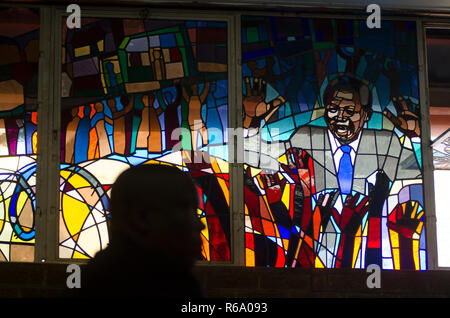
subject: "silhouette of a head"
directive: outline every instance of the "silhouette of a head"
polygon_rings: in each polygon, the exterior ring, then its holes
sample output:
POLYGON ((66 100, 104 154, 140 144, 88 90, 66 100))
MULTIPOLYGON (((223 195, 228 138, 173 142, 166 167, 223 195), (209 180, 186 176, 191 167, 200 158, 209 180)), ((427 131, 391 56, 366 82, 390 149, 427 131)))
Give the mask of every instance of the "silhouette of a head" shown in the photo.
POLYGON ((111 212, 112 216, 111 227, 111 242, 125 238, 140 248, 143 252, 152 257, 166 257, 171 259, 176 258, 177 262, 183 263, 190 266, 201 256, 201 242, 200 232, 204 227, 197 216, 198 198, 198 192, 190 176, 175 167, 165 165, 153 164, 133 167, 123 172, 117 179, 112 188, 111 199, 111 212))

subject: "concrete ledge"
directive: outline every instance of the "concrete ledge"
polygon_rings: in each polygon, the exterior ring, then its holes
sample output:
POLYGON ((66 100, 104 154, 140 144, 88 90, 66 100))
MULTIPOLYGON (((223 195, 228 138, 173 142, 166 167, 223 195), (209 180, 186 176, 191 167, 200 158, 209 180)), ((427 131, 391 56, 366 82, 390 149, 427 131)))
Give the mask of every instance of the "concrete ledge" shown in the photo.
MULTIPOLYGON (((361 298, 384 297, 450 297, 450 271, 430 271, 426 272, 404 271, 381 271, 381 289, 368 289, 366 282, 369 275, 365 270, 337 269, 322 269, 252 268, 229 266, 202 266, 195 267, 194 271, 204 291, 204 296, 212 298, 263 298, 340 297, 356 297, 361 298)), ((68 291, 66 287, 66 279, 69 274, 66 273, 67 264, 9 263, 0 263, 0 298, 45 298, 64 297, 68 291)))

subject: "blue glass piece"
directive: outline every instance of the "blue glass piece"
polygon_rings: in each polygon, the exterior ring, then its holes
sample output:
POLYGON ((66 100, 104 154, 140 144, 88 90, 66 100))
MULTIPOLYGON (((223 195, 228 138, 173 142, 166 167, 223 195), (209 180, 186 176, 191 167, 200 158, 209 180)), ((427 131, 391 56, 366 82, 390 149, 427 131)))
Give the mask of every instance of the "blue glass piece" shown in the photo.
POLYGON ((268 39, 267 30, 265 25, 259 25, 259 32, 260 40, 263 41, 267 41, 268 39))
POLYGON ((418 184, 414 185, 411 185, 410 188, 410 196, 411 200, 418 201, 421 206, 425 205, 424 204, 423 199, 423 192, 422 185, 418 184))
POLYGON ((327 68, 328 74, 332 74, 338 72, 337 61, 337 54, 335 49, 334 51, 333 49, 332 54, 328 62, 327 68))
POLYGON ((218 99, 227 98, 228 90, 228 81, 226 80, 220 80, 215 83, 215 89, 213 94, 214 98, 218 99))
POLYGON ((418 163, 420 168, 422 168, 422 158, 421 145, 420 143, 412 142, 412 144, 418 163))
POLYGON ((269 84, 267 84, 266 87, 266 97, 265 102, 267 103, 273 100, 279 96, 279 93, 269 84))
POLYGON ((132 166, 136 166, 139 165, 148 160, 147 158, 136 157, 134 156, 132 157, 127 157, 127 158, 129 162, 132 166))
POLYGON ((283 239, 289 239, 290 235, 290 231, 279 225, 278 224, 278 228, 280 235, 280 237, 283 239))
POLYGON ((278 117, 281 118, 285 117, 285 107, 283 104, 278 110, 278 117))
POLYGON ((269 124, 268 126, 270 130, 271 135, 278 135, 286 132, 295 128, 294 122, 292 117, 288 117, 269 124), (273 130, 277 130, 278 128, 278 132, 277 132, 273 130))
POLYGON ((424 227, 421 233, 419 244, 419 248, 421 249, 425 249, 426 247, 426 236, 425 229, 424 227))
POLYGON ((126 48, 127 51, 130 52, 143 52, 147 51, 149 47, 148 38, 146 37, 141 37, 139 38, 138 38, 130 40, 126 48))
POLYGON ((108 156, 108 159, 111 159, 120 161, 126 163, 128 163, 127 159, 125 157, 118 155, 112 155, 108 156))
MULTIPOLYGON (((221 121, 221 127, 228 127, 228 107, 226 104, 218 107, 217 108, 217 112, 218 110, 219 117, 221 121)), ((224 132, 225 134, 225 131, 224 132)))
POLYGON ((161 126, 161 130, 165 130, 165 126, 164 113, 161 113, 158 117, 159 122, 161 126))
POLYGON ((174 34, 170 33, 168 34, 164 34, 160 35, 160 37, 161 47, 165 48, 172 47, 176 47, 176 42, 174 34))
POLYGON ((338 71, 339 72, 345 72, 346 62, 338 53, 337 57, 338 71))
POLYGON ((302 126, 308 123, 311 119, 312 111, 310 111, 306 112, 300 113, 294 116, 295 126, 298 127, 302 126))
POLYGON ((315 120, 310 122, 310 125, 323 127, 327 127, 327 124, 324 118, 325 117, 320 117, 315 120))
POLYGON ((420 250, 420 269, 421 271, 425 271, 427 268, 427 258, 426 260, 427 255, 425 250, 420 250))
POLYGON ((135 152, 134 157, 146 158, 147 160, 148 156, 148 151, 145 149, 137 149, 135 152))
POLYGON ((340 189, 342 194, 350 194, 352 186, 353 174, 353 167, 351 161, 350 150, 351 152, 351 147, 347 145, 344 145, 339 148, 344 152, 339 163, 338 174, 338 180, 340 189))
POLYGON ((302 88, 302 92, 307 104, 310 105, 314 105, 315 102, 317 98, 314 88, 312 85, 312 83, 308 81, 307 81, 303 84, 302 88))
POLYGON ((228 161, 229 159, 228 146, 226 145, 221 145, 215 146, 216 145, 209 147, 205 147, 207 152, 209 152, 211 156, 217 157, 225 161, 228 161))
POLYGON ((258 58, 263 57, 274 54, 275 52, 274 48, 265 48, 267 49, 256 50, 258 51, 247 52, 243 52, 242 57, 243 61, 245 61, 258 58))
POLYGON ((292 111, 289 103, 285 103, 284 106, 285 112, 285 116, 290 116, 292 115, 292 111))
POLYGON ((181 105, 177 107, 178 121, 180 126, 181 126, 182 120, 182 118, 181 105))
POLYGON ((365 71, 367 64, 366 58, 364 56, 360 58, 360 62, 358 66, 356 71, 356 75, 361 78, 363 75, 365 71))
POLYGON ((124 109, 124 105, 121 102, 121 97, 119 96, 120 97, 115 97, 116 110, 119 111, 123 110, 124 109))
POLYGON ((367 127, 370 129, 374 129, 381 130, 382 128, 383 116, 381 113, 375 112, 374 112, 371 117, 371 118, 367 124, 367 127))

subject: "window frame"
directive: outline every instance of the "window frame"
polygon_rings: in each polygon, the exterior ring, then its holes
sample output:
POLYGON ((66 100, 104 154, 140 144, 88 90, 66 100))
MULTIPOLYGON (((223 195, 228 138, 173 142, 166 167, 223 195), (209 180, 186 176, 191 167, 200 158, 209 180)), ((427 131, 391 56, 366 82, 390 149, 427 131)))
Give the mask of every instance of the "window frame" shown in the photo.
MULTIPOLYGON (((25 5, 13 4, 0 4, 0 7, 19 7, 38 8, 40 12, 40 50, 38 82, 38 145, 36 191, 37 208, 35 217, 36 237, 34 262, 63 263, 86 263, 86 260, 68 259, 59 258, 58 252, 59 242, 59 197, 61 90, 62 23, 68 15, 65 5, 25 5)), ((344 13, 337 17, 329 13, 312 12, 308 13, 300 12, 283 12, 282 8, 277 11, 252 10, 239 8, 227 10, 213 9, 203 10, 150 8, 150 15, 146 18, 166 19, 223 21, 227 23, 228 81, 228 120, 230 128, 242 127, 242 86, 241 33, 241 18, 245 15, 279 16, 305 18, 366 19, 368 15, 344 13)), ((416 22, 419 92, 419 97, 421 108, 421 137, 424 195, 426 215, 427 247, 427 270, 449 270, 450 267, 438 267, 437 256, 436 218, 435 216, 433 167, 430 134, 430 118, 428 87, 425 32, 426 28, 440 26, 450 27, 450 18, 442 18, 437 22, 436 17, 414 15, 410 16, 388 16, 386 20, 416 22)), ((243 179, 243 163, 236 163, 237 143, 234 141, 234 158, 230 158, 230 238, 231 262, 203 261, 197 264, 203 266, 226 265, 233 266, 245 266, 245 237, 243 179)), ((82 4, 81 13, 83 17, 110 18, 127 18, 142 19, 141 13, 145 6, 128 8, 114 6, 108 7, 93 7, 82 4)), ((259 8, 255 4, 251 8, 259 8)))

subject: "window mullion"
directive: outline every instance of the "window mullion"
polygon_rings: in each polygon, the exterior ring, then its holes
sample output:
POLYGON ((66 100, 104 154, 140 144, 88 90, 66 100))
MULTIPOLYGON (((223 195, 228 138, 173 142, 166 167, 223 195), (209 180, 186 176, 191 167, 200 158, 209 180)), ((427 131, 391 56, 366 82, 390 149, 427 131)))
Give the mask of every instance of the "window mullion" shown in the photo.
POLYGON ((424 195, 424 202, 426 214, 426 220, 425 224, 426 228, 427 252, 428 269, 433 270, 437 268, 437 247, 436 224, 434 193, 433 163, 430 130, 430 115, 428 89, 428 81, 426 65, 426 47, 424 26, 421 20, 417 20, 417 38, 418 60, 419 84, 421 119, 421 132, 422 152, 424 195))

